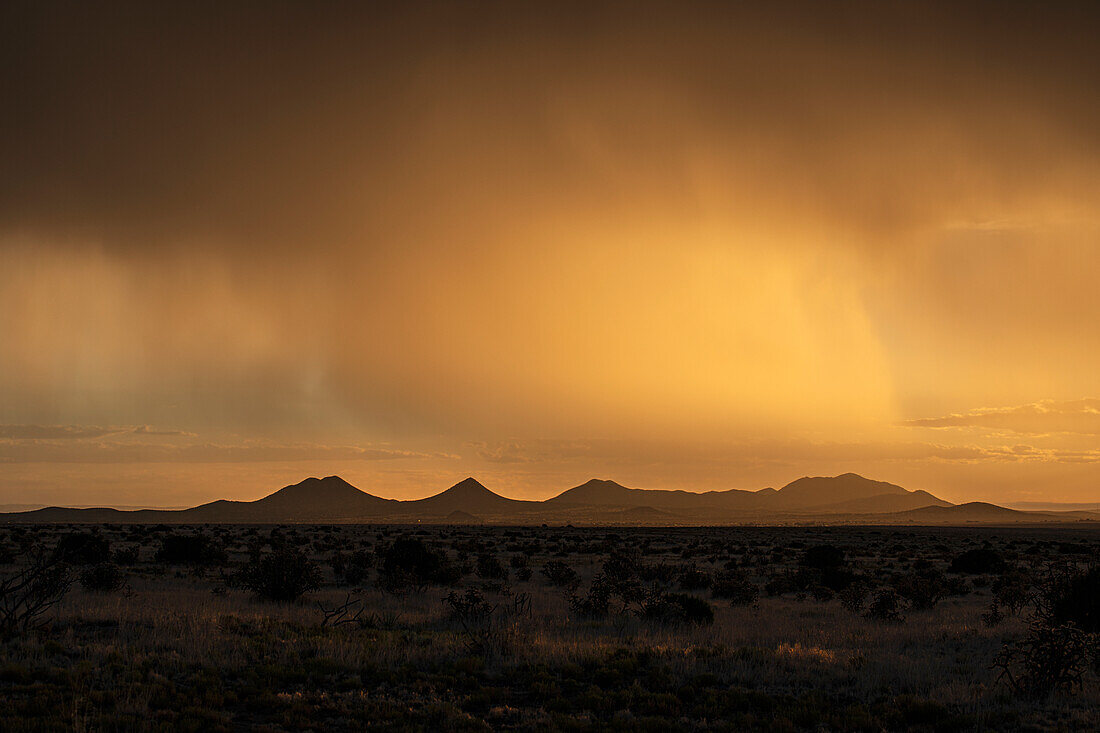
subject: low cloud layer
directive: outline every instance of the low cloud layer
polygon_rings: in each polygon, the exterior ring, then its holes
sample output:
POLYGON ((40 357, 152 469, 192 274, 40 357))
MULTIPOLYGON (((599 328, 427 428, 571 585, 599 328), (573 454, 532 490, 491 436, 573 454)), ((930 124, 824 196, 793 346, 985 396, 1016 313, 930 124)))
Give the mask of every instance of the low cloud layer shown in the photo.
POLYGON ((384 446, 330 445, 303 442, 289 443, 267 440, 209 441, 187 431, 158 429, 148 426, 125 427, 6 425, 0 427, 0 463, 128 464, 133 463, 230 463, 319 461, 378 461, 417 458, 447 459, 447 454, 426 453, 384 446))
POLYGON ((1068 401, 1046 400, 1024 405, 981 409, 938 417, 922 418, 904 421, 903 425, 910 427, 931 428, 978 428, 993 431, 1027 434, 1049 434, 1064 433, 1088 435, 1100 435, 1100 399, 1091 398, 1068 401))

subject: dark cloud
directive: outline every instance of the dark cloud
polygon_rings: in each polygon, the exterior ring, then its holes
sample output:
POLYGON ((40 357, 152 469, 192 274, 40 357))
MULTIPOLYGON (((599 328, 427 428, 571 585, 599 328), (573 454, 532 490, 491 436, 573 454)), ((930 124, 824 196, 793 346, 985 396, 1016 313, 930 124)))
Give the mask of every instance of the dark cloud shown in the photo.
POLYGON ((140 247, 182 242, 271 254, 284 245, 385 247, 440 221, 461 229, 470 213, 548 205, 623 208, 640 179, 653 180, 666 197, 684 194, 683 154, 692 146, 707 148, 714 163, 758 171, 755 183, 767 193, 831 207, 863 228, 919 221, 934 203, 909 194, 896 174, 967 141, 965 158, 941 160, 939 204, 978 182, 1011 198, 1022 179, 1039 174, 1072 193, 1065 168, 1097 152, 1096 39, 1100 25, 1095 5, 1071 3, 847 3, 841 8, 806 2, 754 6, 710 3, 342 4, 9 2, 0 15, 0 94, 4 104, 0 150, 7 172, 0 184, 0 228, 98 233, 113 246, 140 247), (1011 161, 1000 155, 1007 143, 1016 151, 1011 161))

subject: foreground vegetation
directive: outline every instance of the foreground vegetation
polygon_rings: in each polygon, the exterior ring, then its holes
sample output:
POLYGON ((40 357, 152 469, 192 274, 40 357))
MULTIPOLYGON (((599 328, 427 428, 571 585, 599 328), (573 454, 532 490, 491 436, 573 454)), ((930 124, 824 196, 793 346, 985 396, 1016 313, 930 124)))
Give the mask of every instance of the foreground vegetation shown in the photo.
POLYGON ((745 528, 655 529, 311 526, 97 527, 34 527, 0 529, 0 719, 5 730, 167 730, 421 728, 461 730, 520 729, 931 730, 1100 728, 1100 572, 1087 564, 1100 550, 1100 533, 1082 528, 745 528))

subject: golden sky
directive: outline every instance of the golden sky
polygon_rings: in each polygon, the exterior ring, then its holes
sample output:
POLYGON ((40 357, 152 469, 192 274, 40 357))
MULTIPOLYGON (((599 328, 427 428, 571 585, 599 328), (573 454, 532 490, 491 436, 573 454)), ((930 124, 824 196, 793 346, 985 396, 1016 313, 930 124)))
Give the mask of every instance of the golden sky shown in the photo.
POLYGON ((1100 496, 1100 78, 1100 14, 1094 6, 1056 3, 621 4, 575 3, 279 5, 241 3, 109 4, 11 2, 0 13, 0 403, 0 503, 188 504, 220 497, 252 499, 309 475, 339 474, 368 492, 405 499, 432 494, 470 474, 506 496, 544 498, 596 475, 644 488, 716 489, 779 486, 797 477, 854 471, 960 501, 1096 501, 1100 496))

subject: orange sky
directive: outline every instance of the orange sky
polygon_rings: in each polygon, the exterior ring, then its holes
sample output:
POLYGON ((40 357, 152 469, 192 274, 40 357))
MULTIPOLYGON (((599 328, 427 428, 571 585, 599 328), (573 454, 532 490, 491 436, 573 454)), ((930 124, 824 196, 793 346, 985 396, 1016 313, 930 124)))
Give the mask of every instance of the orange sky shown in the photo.
POLYGON ((1100 15, 1087 4, 763 4, 757 9, 705 4, 423 4, 391 9, 333 6, 273 10, 261 4, 106 5, 13 3, 0 12, 3 177, 0 204, 0 503, 190 504, 219 497, 254 498, 306 476, 338 473, 369 492, 406 499, 433 493, 470 474, 507 496, 539 499, 598 475, 638 487, 704 489, 777 487, 797 477, 854 471, 956 500, 1100 501, 1100 294, 1100 100, 1100 15))

